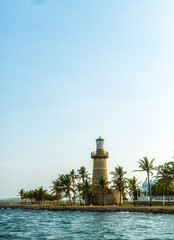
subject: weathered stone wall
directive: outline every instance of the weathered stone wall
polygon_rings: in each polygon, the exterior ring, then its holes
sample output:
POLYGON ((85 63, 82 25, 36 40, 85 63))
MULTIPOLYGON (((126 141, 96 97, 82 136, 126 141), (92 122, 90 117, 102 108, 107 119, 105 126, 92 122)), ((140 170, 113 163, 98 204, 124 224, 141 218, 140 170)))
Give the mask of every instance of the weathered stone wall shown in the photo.
MULTIPOLYGON (((116 190, 111 190, 110 188, 110 192, 106 193, 105 192, 104 199, 105 205, 112 205, 116 204, 116 205, 120 203, 120 192, 116 190)), ((91 204, 96 205, 103 205, 103 194, 101 193, 97 193, 92 197, 91 195, 90 197, 86 196, 85 201, 86 204, 89 205, 91 204)), ((123 199, 121 195, 121 203, 123 203, 123 199)))

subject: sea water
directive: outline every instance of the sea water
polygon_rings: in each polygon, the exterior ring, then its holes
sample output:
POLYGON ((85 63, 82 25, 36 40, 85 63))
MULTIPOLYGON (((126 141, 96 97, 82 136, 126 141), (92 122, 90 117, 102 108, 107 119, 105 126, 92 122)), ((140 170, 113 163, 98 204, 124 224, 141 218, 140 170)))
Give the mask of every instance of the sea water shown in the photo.
POLYGON ((59 239, 66 240, 70 239, 89 240, 112 239, 125 240, 130 239, 139 240, 143 239, 150 240, 154 239, 155 240, 159 239, 164 240, 174 240, 174 215, 156 214, 135 213, 109 212, 74 212, 66 211, 62 212, 56 211, 21 210, 4 209, 0 209, 0 239, 59 239))

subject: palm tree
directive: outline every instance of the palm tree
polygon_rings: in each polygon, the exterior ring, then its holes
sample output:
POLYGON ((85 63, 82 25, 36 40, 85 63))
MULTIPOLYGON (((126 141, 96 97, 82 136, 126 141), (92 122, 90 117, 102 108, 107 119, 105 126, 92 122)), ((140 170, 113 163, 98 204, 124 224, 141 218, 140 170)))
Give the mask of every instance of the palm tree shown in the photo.
POLYGON ((152 169, 153 170, 155 169, 153 165, 153 163, 155 160, 155 158, 150 161, 149 161, 147 157, 143 157, 143 159, 139 159, 138 164, 139 162, 139 170, 136 170, 133 172, 138 171, 145 171, 147 174, 148 186, 149 190, 150 202, 150 206, 152 206, 152 201, 151 192, 150 179, 150 175, 153 175, 152 169))
POLYGON ((92 184, 89 182, 91 181, 85 180, 83 187, 83 194, 85 201, 85 203, 90 204, 90 196, 92 189, 91 191, 92 184))
POLYGON ((56 199, 56 196, 52 194, 46 192, 45 195, 45 200, 48 201, 49 201, 50 205, 53 201, 53 204, 56 199))
POLYGON ((76 186, 77 188, 79 201, 80 203, 80 205, 82 205, 82 201, 81 201, 83 193, 83 184, 78 182, 76 186))
POLYGON ((103 207, 105 204, 105 193, 108 188, 108 186, 109 182, 102 177, 98 180, 97 184, 97 188, 100 189, 101 189, 103 197, 103 207))
POLYGON ((25 198, 30 199, 31 204, 35 203, 34 202, 34 191, 32 190, 28 190, 30 191, 25 192, 25 198))
POLYGON ((62 197, 62 193, 63 189, 62 183, 59 177, 58 179, 57 179, 54 181, 52 181, 52 187, 51 191, 54 195, 55 193, 55 197, 57 201, 57 205, 58 203, 58 199, 59 201, 62 197))
POLYGON ((37 195, 38 193, 37 199, 40 205, 44 200, 45 198, 45 192, 46 194, 47 190, 44 190, 43 187, 39 187, 41 188, 38 188, 37 195))
POLYGON ((30 197, 33 198, 34 198, 36 205, 38 202, 38 189, 36 189, 32 191, 31 189, 30 195, 31 193, 30 197))
POLYGON ((138 182, 138 180, 134 175, 133 178, 127 179, 128 183, 129 193, 132 198, 133 198, 133 202, 135 206, 136 205, 135 202, 135 201, 137 197, 138 187, 139 189, 138 184, 137 180, 138 182))
POLYGON ((21 201, 22 203, 25 196, 25 192, 24 189, 21 189, 18 194, 19 194, 19 196, 21 197, 21 201))
POLYGON ((75 186, 76 180, 78 177, 78 176, 74 169, 73 168, 70 172, 71 182, 72 180, 73 194, 73 201, 75 205, 76 195, 76 191, 75 186))
POLYGON ((120 191, 120 197, 119 206, 121 206, 121 197, 123 194, 126 188, 126 180, 124 176, 127 172, 122 169, 124 168, 118 165, 117 166, 116 168, 115 166, 115 171, 111 171, 113 172, 109 173, 113 175, 112 179, 113 185, 113 187, 119 191, 120 191))
POLYGON ((66 175, 62 176, 62 180, 63 190, 65 193, 65 197, 68 197, 69 198, 69 202, 71 206, 72 205, 71 198, 71 192, 72 192, 74 191, 72 187, 71 186, 72 181, 71 183, 71 178, 70 174, 64 174, 66 175))
POLYGON ((79 179, 82 180, 83 185, 86 179, 90 179, 89 175, 90 175, 84 166, 83 166, 79 168, 81 169, 77 170, 78 172, 79 179))
POLYGON ((159 182, 159 186, 160 184, 166 191, 166 193, 168 197, 168 204, 170 203, 169 198, 169 193, 168 189, 170 185, 171 185, 173 180, 172 177, 172 170, 174 169, 173 166, 172 167, 170 163, 166 163, 162 165, 160 165, 156 168, 157 172, 156 178, 159 182))
POLYGON ((173 183, 174 181, 174 162, 168 162, 168 164, 169 174, 172 179, 173 183))

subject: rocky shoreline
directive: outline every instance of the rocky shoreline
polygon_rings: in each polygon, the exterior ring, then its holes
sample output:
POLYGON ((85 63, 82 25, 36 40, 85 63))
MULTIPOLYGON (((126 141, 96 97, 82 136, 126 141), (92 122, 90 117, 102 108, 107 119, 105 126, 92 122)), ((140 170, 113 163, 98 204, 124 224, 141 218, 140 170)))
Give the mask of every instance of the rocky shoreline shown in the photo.
POLYGON ((158 206, 151 207, 147 207, 141 206, 143 207, 138 206, 134 207, 135 206, 130 207, 122 206, 121 207, 115 206, 63 206, 43 205, 35 205, 15 204, 8 204, 6 203, 2 204, 1 202, 0 207, 2 209, 13 209, 32 210, 38 210, 61 211, 78 211, 85 212, 83 211, 98 212, 132 212, 143 213, 147 213, 170 214, 174 214, 174 207, 156 207, 158 206))

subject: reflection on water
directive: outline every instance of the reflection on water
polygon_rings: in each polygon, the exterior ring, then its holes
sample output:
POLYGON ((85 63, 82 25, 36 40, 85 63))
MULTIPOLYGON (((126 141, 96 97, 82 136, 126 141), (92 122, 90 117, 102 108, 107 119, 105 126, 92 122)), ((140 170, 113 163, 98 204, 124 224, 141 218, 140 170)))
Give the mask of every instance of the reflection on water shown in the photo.
POLYGON ((117 212, 119 213, 85 212, 68 212, 70 211, 62 212, 41 211, 27 210, 22 210, 0 209, 0 239, 65 239, 77 239, 88 240, 92 239, 96 240, 103 239, 116 239, 120 240, 125 239, 138 239, 155 240, 159 239, 164 240, 174 240, 174 216, 172 215, 131 213, 125 213, 117 212))

